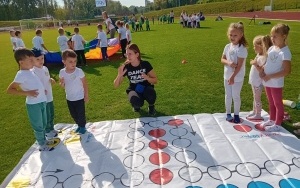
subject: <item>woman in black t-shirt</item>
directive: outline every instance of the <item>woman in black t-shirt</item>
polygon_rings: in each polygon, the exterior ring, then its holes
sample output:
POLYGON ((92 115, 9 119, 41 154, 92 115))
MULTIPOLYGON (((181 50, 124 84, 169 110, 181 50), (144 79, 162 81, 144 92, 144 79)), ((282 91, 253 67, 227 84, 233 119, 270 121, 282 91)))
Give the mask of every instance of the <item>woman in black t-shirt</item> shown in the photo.
POLYGON ((138 112, 143 105, 145 99, 149 104, 148 111, 150 115, 154 116, 156 112, 155 109, 156 93, 153 85, 157 83, 157 78, 152 66, 148 61, 141 60, 140 54, 140 50, 136 44, 129 44, 126 49, 127 59, 124 64, 121 65, 118 69, 118 74, 114 81, 114 86, 118 88, 123 81, 125 76, 129 79, 130 83, 126 91, 128 95, 129 102, 130 102, 135 112, 138 112))

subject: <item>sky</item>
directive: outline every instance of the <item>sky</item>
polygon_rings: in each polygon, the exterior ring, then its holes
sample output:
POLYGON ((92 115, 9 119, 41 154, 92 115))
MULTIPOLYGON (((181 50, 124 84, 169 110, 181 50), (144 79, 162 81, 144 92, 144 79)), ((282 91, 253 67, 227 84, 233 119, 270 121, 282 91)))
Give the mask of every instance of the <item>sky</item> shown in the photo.
MULTIPOLYGON (((130 7, 131 5, 138 6, 145 6, 145 0, 118 0, 123 6, 125 6, 130 7)), ((63 5, 63 0, 58 0, 57 2, 61 5, 63 5)), ((153 2, 153 0, 149 0, 152 2, 153 2)), ((116 0, 114 0, 116 1, 118 1, 116 0)))

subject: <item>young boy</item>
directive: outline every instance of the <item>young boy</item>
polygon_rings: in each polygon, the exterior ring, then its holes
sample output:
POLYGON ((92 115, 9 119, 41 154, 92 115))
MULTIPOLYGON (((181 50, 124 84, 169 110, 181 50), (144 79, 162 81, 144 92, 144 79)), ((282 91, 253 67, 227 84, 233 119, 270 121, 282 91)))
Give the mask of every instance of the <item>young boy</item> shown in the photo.
POLYGON ((33 47, 34 48, 39 50, 44 51, 44 50, 48 52, 48 50, 44 44, 44 42, 42 36, 42 30, 38 29, 36 31, 36 36, 32 39, 33 47))
POLYGON ((65 88, 67 102, 70 114, 78 126, 75 132, 83 135, 86 131, 85 124, 86 126, 85 106, 85 102, 88 102, 89 98, 88 97, 88 87, 86 79, 84 73, 81 69, 76 67, 77 55, 73 50, 67 49, 62 54, 62 60, 66 68, 61 69, 59 75, 60 81, 60 85, 65 88))
POLYGON ((97 27, 98 29, 98 35, 97 40, 98 38, 98 42, 97 47, 98 45, 101 49, 102 57, 103 61, 107 60, 108 62, 109 60, 107 53, 108 42, 107 41, 107 36, 103 31, 103 26, 100 24, 99 23, 97 27))
POLYGON ((75 52, 77 55, 77 60, 78 66, 81 66, 81 59, 83 62, 84 66, 88 66, 86 64, 86 59, 84 53, 84 44, 86 44, 85 40, 83 38, 79 33, 79 28, 77 27, 74 28, 74 33, 75 33, 72 37, 72 47, 75 52))
POLYGON ((118 28, 119 37, 118 37, 120 45, 121 45, 122 53, 122 57, 120 58, 127 58, 125 57, 127 42, 126 34, 126 30, 123 26, 124 22, 119 20, 115 22, 117 23, 116 24, 118 28))
POLYGON ((69 41, 68 37, 65 36, 65 32, 63 28, 61 26, 58 30, 59 36, 57 38, 57 42, 59 45, 60 51, 62 52, 66 50, 67 49, 69 49, 68 41, 69 41))
POLYGON ((34 65, 32 70, 38 77, 42 83, 45 89, 46 98, 47 98, 46 104, 47 124, 46 129, 45 127, 46 136, 48 140, 52 139, 57 136, 58 131, 54 130, 54 108, 53 101, 52 88, 51 84, 55 84, 55 80, 52 78, 50 78, 50 75, 47 67, 42 65, 44 65, 44 55, 43 55, 41 50, 33 49, 32 51, 35 57, 34 60, 34 65))
POLYGON ((146 22, 145 20, 146 27, 146 31, 150 31, 150 25, 148 17, 146 17, 146 22))
POLYGON ((15 30, 16 42, 16 49, 19 48, 25 48, 25 45, 21 37, 22 37, 22 33, 21 32, 17 30, 16 32, 15 30))
POLYGON ((10 37, 11 35, 10 39, 13 49, 13 53, 16 49, 16 42, 15 31, 14 30, 10 30, 10 37))
POLYGON ((33 61, 34 54, 29 50, 25 48, 21 48, 16 50, 14 55, 15 59, 19 65, 20 69, 17 73, 13 82, 9 85, 7 89, 7 93, 15 95, 19 95, 26 96, 26 107, 30 123, 34 131, 35 137, 39 146, 38 149, 41 151, 51 151, 53 148, 48 145, 53 143, 46 140, 45 134, 45 130, 47 122, 46 113, 46 100, 45 90, 41 82, 34 72, 30 70, 33 68, 33 61))

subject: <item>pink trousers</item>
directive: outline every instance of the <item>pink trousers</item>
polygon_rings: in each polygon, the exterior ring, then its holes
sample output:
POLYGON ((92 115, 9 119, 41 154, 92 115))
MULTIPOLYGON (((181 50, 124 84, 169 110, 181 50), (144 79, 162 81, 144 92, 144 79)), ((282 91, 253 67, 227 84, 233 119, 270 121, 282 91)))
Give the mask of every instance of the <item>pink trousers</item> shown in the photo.
POLYGON ((276 125, 281 125, 282 122, 284 117, 284 108, 282 100, 282 96, 283 88, 277 88, 265 87, 266 94, 268 99, 269 106, 269 110, 270 120, 276 121, 275 122, 276 125))

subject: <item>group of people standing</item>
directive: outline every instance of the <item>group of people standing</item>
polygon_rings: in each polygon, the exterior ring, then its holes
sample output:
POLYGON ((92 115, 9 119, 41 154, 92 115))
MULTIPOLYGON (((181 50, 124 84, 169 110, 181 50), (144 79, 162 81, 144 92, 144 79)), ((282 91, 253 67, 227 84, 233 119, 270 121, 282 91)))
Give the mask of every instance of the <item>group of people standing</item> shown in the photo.
POLYGON ((180 15, 180 25, 181 23, 183 27, 192 28, 200 28, 200 21, 206 20, 205 19, 205 18, 202 12, 198 13, 199 14, 193 13, 194 14, 189 14, 185 11, 183 10, 180 15))
MULTIPOLYGON (((270 35, 262 35, 256 36, 253 40, 254 50, 257 55, 254 59, 250 61, 251 67, 249 78, 253 93, 253 109, 247 117, 250 120, 263 120, 261 115, 262 105, 261 99, 262 89, 264 86, 269 104, 269 120, 260 124, 260 129, 268 131, 279 131, 284 118, 284 108, 282 100, 284 81, 284 77, 291 73, 291 60, 292 56, 287 44, 287 39, 290 28, 285 24, 276 24, 271 30, 270 35)), ((243 24, 241 22, 230 24, 227 34, 230 43, 225 46, 221 59, 221 62, 224 66, 224 80, 225 94, 226 120, 236 123, 240 123, 241 121, 239 115, 241 103, 240 94, 243 84, 245 73, 245 64, 248 53, 247 50, 247 42, 245 37, 243 24), (234 104, 234 112, 232 117, 231 110, 232 100, 234 104)))

